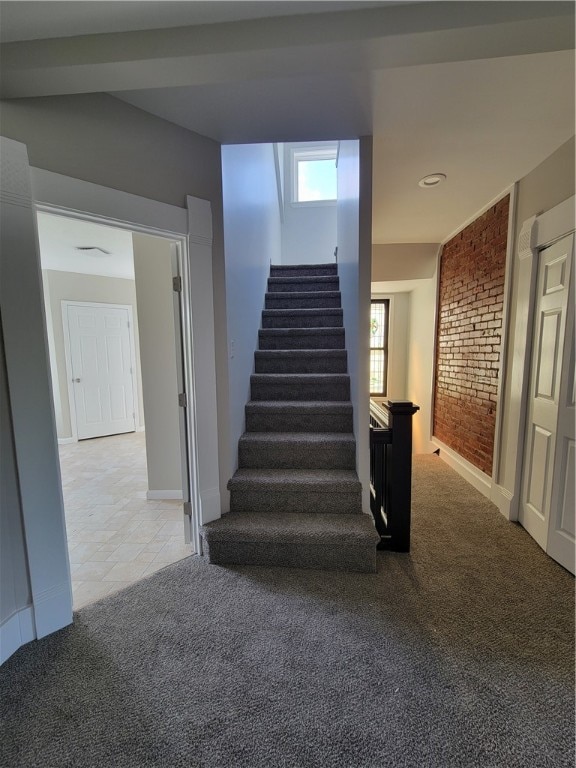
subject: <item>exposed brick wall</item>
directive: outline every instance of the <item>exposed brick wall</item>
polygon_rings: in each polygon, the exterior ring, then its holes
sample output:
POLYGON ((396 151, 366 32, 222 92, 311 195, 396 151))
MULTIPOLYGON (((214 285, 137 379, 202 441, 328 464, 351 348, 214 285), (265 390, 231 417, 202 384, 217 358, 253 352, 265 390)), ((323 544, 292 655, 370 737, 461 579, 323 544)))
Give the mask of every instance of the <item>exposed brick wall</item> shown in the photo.
POLYGON ((496 412, 497 387, 500 368, 500 352, 509 207, 509 196, 506 196, 444 245, 441 255, 434 402, 434 436, 484 472, 491 476, 496 412))

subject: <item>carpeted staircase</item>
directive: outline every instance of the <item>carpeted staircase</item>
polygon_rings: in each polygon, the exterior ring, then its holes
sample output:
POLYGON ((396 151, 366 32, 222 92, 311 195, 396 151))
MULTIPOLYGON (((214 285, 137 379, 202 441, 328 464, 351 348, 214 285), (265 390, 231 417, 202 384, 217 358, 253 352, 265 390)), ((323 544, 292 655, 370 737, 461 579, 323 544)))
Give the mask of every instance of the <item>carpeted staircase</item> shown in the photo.
POLYGON ((205 552, 211 563, 284 566, 372 572, 376 571, 376 545, 379 539, 371 517, 361 512, 361 485, 356 472, 356 449, 352 423, 352 409, 337 268, 336 264, 300 266, 272 266, 259 335, 259 349, 255 353, 255 373, 251 379, 251 400, 246 407, 246 431, 239 441, 239 467, 228 486, 231 493, 230 513, 201 528, 205 552))

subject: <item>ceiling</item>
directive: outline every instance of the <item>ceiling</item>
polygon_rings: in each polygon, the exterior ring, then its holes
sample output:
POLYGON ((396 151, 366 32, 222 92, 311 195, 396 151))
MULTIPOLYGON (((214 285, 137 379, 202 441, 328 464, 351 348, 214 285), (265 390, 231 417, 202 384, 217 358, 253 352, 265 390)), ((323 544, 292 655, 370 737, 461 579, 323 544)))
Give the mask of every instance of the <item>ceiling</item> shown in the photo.
POLYGON ((39 212, 37 216, 41 264, 42 270, 53 270, 128 279, 134 280, 134 266, 132 240, 132 233, 124 230, 39 212), (99 250, 78 250, 79 247, 101 249, 110 252, 106 255, 99 250))
POLYGON ((374 135, 373 243, 438 243, 511 184, 519 180, 574 134, 574 3, 506 2, 344 3, 322 2, 213 2, 0 2, 3 40, 15 42, 3 46, 3 97, 36 96, 104 91, 156 115, 224 143, 315 140, 374 135), (443 171, 448 179, 438 188, 422 190, 417 183, 422 176, 443 171))

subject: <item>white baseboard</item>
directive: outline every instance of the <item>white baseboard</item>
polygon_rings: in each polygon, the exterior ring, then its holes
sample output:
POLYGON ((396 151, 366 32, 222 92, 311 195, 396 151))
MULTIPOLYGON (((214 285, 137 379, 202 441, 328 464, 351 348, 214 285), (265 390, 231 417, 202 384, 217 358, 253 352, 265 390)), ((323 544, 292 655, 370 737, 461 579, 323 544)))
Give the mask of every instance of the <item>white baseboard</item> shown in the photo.
POLYGON ((69 437, 65 438, 58 438, 58 444, 61 445, 69 444, 77 442, 77 439, 73 437, 69 437))
POLYGON ((432 438, 432 443, 435 447, 440 449, 440 458, 459 474, 468 482, 490 500, 491 499, 492 487, 492 479, 487 475, 457 453, 435 438, 432 438))
POLYGON ((4 663, 18 648, 36 638, 36 633, 33 606, 27 606, 14 613, 0 625, 0 665, 4 663))
POLYGON ((491 499, 505 518, 510 521, 516 521, 517 519, 513 504, 514 498, 514 494, 505 488, 494 483, 492 487, 491 499))
POLYGON ((37 637, 41 638, 59 630, 73 622, 72 598, 71 583, 69 579, 44 590, 33 592, 34 617, 37 637))
POLYGON ((147 500, 183 500, 183 492, 180 490, 148 490, 146 493, 147 500))
POLYGON ((135 431, 141 433, 141 432, 145 432, 145 426, 143 425, 138 427, 137 427, 135 431))

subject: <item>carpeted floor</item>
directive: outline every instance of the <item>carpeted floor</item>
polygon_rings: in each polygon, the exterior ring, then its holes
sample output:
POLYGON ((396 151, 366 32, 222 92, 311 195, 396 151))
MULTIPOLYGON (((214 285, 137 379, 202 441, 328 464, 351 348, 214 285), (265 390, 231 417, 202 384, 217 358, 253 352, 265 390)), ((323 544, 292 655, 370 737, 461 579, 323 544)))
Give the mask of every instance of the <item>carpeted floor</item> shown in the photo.
POLYGON ((548 558, 521 528, 505 521, 496 509, 435 457, 418 457, 415 463, 413 546, 411 555, 380 553, 377 575, 248 567, 222 568, 194 556, 164 569, 143 582, 79 611, 73 627, 19 650, 0 670, 3 731, 0 743, 0 766, 55 768, 174 768, 198 766, 213 768, 449 768, 453 767, 560 768, 574 765, 574 579, 548 558))

